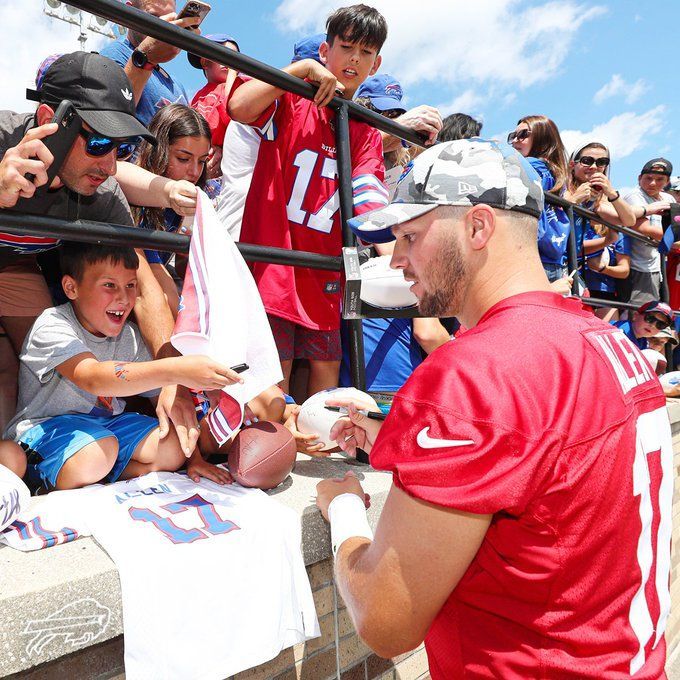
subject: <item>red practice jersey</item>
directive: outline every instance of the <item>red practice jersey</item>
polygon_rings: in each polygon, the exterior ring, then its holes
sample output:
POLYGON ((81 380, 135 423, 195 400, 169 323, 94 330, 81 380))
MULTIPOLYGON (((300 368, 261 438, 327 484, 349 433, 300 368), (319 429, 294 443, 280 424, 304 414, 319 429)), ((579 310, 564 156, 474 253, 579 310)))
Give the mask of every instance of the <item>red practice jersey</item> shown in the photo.
MULTIPOLYGON (((341 254, 342 238, 339 211, 339 191, 334 123, 335 113, 327 107, 320 109, 311 101, 286 92, 253 125, 263 137, 244 211, 241 236, 243 242, 337 256, 341 254)), ((267 312, 310 329, 330 330, 340 328, 340 273, 256 262, 252 268, 267 312)), ((355 215, 388 204, 388 192, 382 183, 384 172, 381 138, 378 131, 363 123, 350 120, 350 142, 355 215)))
POLYGON ((506 680, 633 677, 654 680, 664 676, 665 650, 664 630, 670 607, 669 581, 673 479, 671 434, 662 388, 645 359, 619 329, 605 324, 581 308, 581 303, 545 291, 514 296, 493 306, 475 327, 430 355, 400 390, 370 457, 374 468, 392 471, 394 483, 411 495, 434 504, 472 513, 493 515, 490 527, 475 558, 435 619, 425 639, 433 680, 464 678, 502 678, 506 680))
POLYGON ((226 130, 231 120, 227 110, 228 99, 225 89, 225 83, 208 83, 196 93, 191 103, 191 107, 203 116, 206 120, 211 130, 212 135, 211 142, 213 146, 223 146, 226 130))

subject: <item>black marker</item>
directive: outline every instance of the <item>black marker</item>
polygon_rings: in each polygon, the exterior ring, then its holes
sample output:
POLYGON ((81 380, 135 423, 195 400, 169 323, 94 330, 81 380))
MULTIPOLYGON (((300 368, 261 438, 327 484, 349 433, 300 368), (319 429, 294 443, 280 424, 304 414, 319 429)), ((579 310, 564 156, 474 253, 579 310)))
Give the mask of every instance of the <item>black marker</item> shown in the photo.
POLYGON ((231 370, 237 373, 241 373, 249 369, 249 365, 246 363, 242 363, 231 367, 231 370))
MULTIPOLYGON (((358 409, 358 412, 362 414, 370 419, 381 421, 385 420, 387 416, 383 412, 379 411, 378 412, 365 410, 366 409, 358 409)), ((325 406, 327 410, 340 413, 344 415, 348 415, 348 411, 345 407, 325 406)))

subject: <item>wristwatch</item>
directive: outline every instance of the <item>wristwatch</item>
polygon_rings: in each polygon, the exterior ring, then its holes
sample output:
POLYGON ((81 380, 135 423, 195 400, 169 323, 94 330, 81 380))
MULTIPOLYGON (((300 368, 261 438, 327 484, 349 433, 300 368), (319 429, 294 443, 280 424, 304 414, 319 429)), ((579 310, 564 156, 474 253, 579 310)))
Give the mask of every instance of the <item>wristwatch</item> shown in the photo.
POLYGON ((135 49, 132 54, 131 57, 132 64, 137 68, 145 70, 153 70, 156 66, 156 64, 151 63, 145 53, 138 49, 135 49))

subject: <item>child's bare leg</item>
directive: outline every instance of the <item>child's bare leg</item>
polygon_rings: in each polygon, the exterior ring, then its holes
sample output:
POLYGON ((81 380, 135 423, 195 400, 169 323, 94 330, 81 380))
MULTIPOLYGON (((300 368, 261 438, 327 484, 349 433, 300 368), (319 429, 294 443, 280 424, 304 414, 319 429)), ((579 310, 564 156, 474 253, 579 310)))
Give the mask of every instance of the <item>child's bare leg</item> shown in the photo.
POLYGON ((308 383, 307 397, 313 395, 320 391, 338 386, 340 361, 322 361, 309 359, 310 371, 308 383))
POLYGON ((22 479, 26 472, 27 464, 26 454, 19 444, 8 440, 0 441, 0 464, 6 467, 22 479))
POLYGON ((61 490, 78 488, 98 482, 104 478, 111 470, 116 462, 118 451, 118 442, 115 436, 103 438, 86 445, 64 463, 56 479, 56 488, 61 490))
POLYGON ((285 399, 281 390, 277 385, 273 385, 262 392, 249 402, 248 405, 255 416, 260 420, 279 422, 282 420, 285 408, 285 399))
POLYGON ((129 462, 120 475, 121 480, 143 475, 153 471, 168 471, 173 472, 177 470, 186 462, 186 458, 182 450, 174 428, 173 427, 165 438, 160 439, 158 428, 155 428, 138 444, 129 462))

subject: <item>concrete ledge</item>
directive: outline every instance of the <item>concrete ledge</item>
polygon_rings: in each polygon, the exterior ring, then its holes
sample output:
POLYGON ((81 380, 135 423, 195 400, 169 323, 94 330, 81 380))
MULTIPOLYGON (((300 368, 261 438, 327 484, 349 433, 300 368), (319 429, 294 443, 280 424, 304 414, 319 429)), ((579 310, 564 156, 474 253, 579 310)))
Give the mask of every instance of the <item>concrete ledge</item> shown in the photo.
MULTIPOLYGON (((25 553, 0 545, 0 676, 16 673, 110 640, 123 633, 120 583, 116 566, 92 538, 82 538, 72 543, 30 553, 25 553), (88 624, 73 623, 71 627, 61 625, 56 632, 53 628, 57 618, 71 617, 84 611, 93 617, 88 624)), ((311 565, 326 559, 331 553, 328 527, 314 504, 316 484, 321 479, 342 476, 352 468, 373 500, 368 519, 374 526, 384 504, 392 477, 336 455, 326 459, 312 459, 300 454, 293 474, 281 487, 269 492, 274 499, 298 511, 302 524, 302 547, 305 564, 311 565)))

